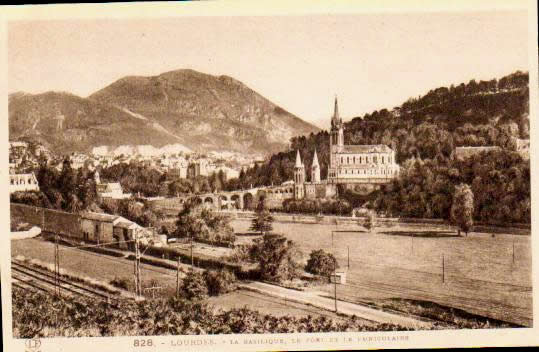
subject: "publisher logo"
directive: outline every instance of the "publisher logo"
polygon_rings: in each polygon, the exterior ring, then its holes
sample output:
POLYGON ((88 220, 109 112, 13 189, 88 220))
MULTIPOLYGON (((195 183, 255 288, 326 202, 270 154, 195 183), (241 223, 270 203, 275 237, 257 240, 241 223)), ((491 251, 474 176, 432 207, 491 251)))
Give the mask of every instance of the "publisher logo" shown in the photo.
POLYGON ((41 342, 39 338, 32 338, 34 339, 30 339, 25 342, 26 352, 40 352, 39 347, 40 349, 41 343, 41 342))

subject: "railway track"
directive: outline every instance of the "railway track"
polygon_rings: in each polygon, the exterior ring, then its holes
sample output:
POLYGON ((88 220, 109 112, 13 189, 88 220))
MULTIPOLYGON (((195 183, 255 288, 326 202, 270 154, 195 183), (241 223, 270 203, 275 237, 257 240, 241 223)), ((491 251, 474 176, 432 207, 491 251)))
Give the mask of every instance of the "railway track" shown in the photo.
POLYGON ((59 277, 57 282, 54 274, 42 269, 40 269, 14 261, 12 261, 12 274, 13 284, 18 287, 29 290, 46 292, 51 293, 55 293, 58 286, 60 294, 66 294, 70 296, 80 296, 93 299, 98 299, 104 301, 114 301, 118 298, 113 297, 109 294, 103 291, 93 288, 59 277))

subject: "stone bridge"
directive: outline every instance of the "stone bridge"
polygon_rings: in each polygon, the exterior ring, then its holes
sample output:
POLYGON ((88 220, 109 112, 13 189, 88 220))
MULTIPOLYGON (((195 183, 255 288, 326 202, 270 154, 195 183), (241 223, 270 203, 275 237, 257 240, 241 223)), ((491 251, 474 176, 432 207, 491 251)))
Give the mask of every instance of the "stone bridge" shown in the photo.
POLYGON ((281 205, 284 199, 293 198, 293 185, 291 186, 278 186, 251 188, 246 190, 224 191, 214 193, 196 194, 197 195, 190 194, 180 195, 177 197, 160 199, 153 202, 154 206, 163 210, 174 212, 181 207, 191 198, 195 198, 199 203, 203 204, 213 210, 219 211, 224 210, 253 210, 261 199, 266 199, 268 205, 272 207, 281 205))

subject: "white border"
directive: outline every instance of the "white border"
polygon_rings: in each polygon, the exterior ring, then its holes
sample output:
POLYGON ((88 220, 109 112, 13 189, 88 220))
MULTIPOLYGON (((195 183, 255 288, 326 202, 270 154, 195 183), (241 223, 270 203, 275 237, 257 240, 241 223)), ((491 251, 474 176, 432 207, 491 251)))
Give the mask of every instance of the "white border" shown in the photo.
MULTIPOLYGON (((0 49, 2 76, 7 78, 7 21, 20 20, 81 19, 110 18, 157 18, 191 16, 228 16, 338 14, 386 12, 500 11, 507 10, 527 9, 529 14, 529 47, 531 150, 531 168, 533 177, 538 161, 536 141, 539 137, 537 131, 538 91, 537 4, 534 0, 428 1, 401 1, 395 0, 373 1, 281 1, 246 1, 242 0, 187 3, 149 3, 22 6, 18 7, 4 6, 0 9, 0 49)), ((494 346, 528 346, 539 345, 539 327, 534 328, 512 329, 424 331, 404 332, 248 335, 220 335, 175 337, 171 336, 151 337, 154 347, 138 348, 145 351, 214 350, 302 350, 405 348, 473 347, 494 346), (246 339, 261 340, 283 338, 287 344, 243 344, 246 339), (325 342, 317 343, 307 341, 313 337, 323 338, 325 342), (190 341, 190 346, 176 346, 180 341, 190 341), (392 340, 406 335, 406 340, 392 340), (337 343, 328 341, 337 338, 337 343), (230 344, 235 339, 239 344, 230 344), (293 342, 292 337, 301 341, 293 342), (204 341, 209 344, 199 346, 204 341)), ((0 80, 0 111, 4 112, 0 131, 0 158, 4 167, 0 168, 0 175, 7 187, 0 187, 0 196, 4 201, 0 216, 3 226, 0 249, 2 288, 3 345, 6 351, 25 351, 24 340, 12 339, 11 317, 10 248, 9 235, 9 209, 7 185, 8 146, 7 80, 0 80)), ((41 352, 61 351, 137 351, 133 346, 134 337, 100 337, 96 338, 52 338, 42 339, 41 352)), ((533 287, 538 288, 538 262, 535 257, 539 254, 538 243, 532 230, 532 257, 533 287)), ((532 215, 536 209, 537 184, 532 178, 532 215)), ((537 292, 534 288, 534 318, 538 317, 537 292)), ((532 229, 539 228, 537 216, 532 216, 532 229)))

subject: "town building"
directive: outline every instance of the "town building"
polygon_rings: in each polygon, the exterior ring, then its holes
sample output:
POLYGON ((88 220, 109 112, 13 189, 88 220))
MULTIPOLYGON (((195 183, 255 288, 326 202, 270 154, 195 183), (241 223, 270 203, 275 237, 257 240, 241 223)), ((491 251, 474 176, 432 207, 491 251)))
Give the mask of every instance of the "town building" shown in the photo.
POLYGON ((10 174, 10 194, 15 192, 22 191, 22 192, 27 191, 40 191, 39 185, 34 173, 29 173, 27 174, 10 174))
POLYGON ((187 170, 187 176, 190 178, 195 178, 198 176, 207 176, 209 175, 208 170, 208 161, 204 159, 200 159, 190 163, 187 170))
POLYGON ((96 190, 97 196, 100 201, 104 199, 125 199, 131 197, 131 193, 123 193, 122 187, 121 187, 120 183, 103 183, 101 182, 99 173, 96 169, 94 177, 96 184, 96 190))

